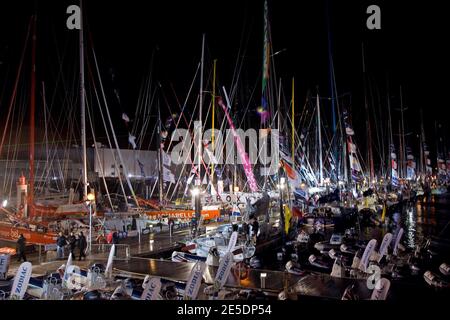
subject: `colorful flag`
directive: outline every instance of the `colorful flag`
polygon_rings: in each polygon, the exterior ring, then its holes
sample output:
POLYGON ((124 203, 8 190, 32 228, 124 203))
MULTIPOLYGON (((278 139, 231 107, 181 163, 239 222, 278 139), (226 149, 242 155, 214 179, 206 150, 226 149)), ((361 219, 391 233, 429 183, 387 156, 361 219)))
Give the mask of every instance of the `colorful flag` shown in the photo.
POLYGON ((285 222, 285 226, 284 224, 285 229, 285 233, 288 234, 290 225, 290 221, 292 217, 292 214, 290 208, 286 205, 284 205, 285 209, 284 208, 285 222))

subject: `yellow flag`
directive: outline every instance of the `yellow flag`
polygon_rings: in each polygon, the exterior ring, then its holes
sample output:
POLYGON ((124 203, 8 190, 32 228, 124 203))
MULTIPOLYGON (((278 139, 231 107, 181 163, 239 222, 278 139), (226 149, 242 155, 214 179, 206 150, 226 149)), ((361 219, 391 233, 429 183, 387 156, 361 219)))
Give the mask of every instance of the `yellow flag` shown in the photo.
POLYGON ((292 215, 290 208, 286 205, 284 205, 285 221, 285 230, 286 234, 288 233, 290 225, 290 222, 292 215))
POLYGON ((384 203, 383 207, 381 219, 382 222, 384 223, 386 211, 386 206, 384 203))

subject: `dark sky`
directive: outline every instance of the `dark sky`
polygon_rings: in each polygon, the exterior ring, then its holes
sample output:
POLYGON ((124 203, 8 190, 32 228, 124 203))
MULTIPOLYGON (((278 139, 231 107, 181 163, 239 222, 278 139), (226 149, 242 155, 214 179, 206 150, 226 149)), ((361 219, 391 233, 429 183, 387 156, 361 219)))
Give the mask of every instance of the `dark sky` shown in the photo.
MULTIPOLYGON (((393 107, 399 107, 399 86, 403 86, 403 100, 408 109, 406 116, 408 130, 417 133, 419 122, 419 110, 423 108, 429 144, 434 149, 434 121, 438 119, 449 133, 446 118, 449 67, 448 25, 442 1, 429 1, 419 4, 409 1, 297 1, 269 0, 270 19, 274 52, 287 49, 274 58, 277 76, 285 80, 283 84, 289 93, 289 79, 294 75, 296 82, 297 107, 303 106, 307 90, 315 92, 317 86, 322 96, 329 96, 329 77, 327 27, 329 23, 338 94, 350 93, 352 98, 347 103, 352 112, 360 143, 364 142, 364 129, 363 80, 361 54, 361 42, 365 45, 368 82, 371 92, 378 93, 385 109, 386 91, 386 78, 389 82, 393 107), (366 30, 366 7, 371 4, 380 5, 382 14, 382 30, 366 30)), ((155 52, 153 79, 160 82, 172 108, 177 109, 171 88, 172 84, 179 99, 184 101, 200 57, 202 32, 206 34, 206 62, 205 73, 211 73, 212 59, 218 59, 219 85, 230 86, 233 70, 241 44, 245 42, 245 60, 241 82, 251 88, 260 83, 263 37, 263 0, 228 0, 102 1, 85 0, 84 4, 89 32, 95 48, 107 89, 111 94, 113 86, 120 91, 121 105, 112 102, 114 117, 120 120, 121 112, 134 113, 140 86, 144 78, 149 75, 151 57, 155 52), (114 85, 109 80, 111 71, 116 75, 114 85)), ((50 84, 55 81, 57 53, 65 57, 64 68, 68 81, 77 75, 77 33, 65 29, 66 7, 77 2, 65 0, 0 1, 0 82, 2 90, 0 114, 5 114, 30 14, 37 8, 38 16, 38 78, 50 84)), ((118 130, 122 135, 127 130, 118 121, 118 130)), ((395 123, 399 112, 393 111, 395 123)), ((257 99, 250 107, 256 107, 257 99)), ((162 113, 168 114, 166 107, 162 113)))

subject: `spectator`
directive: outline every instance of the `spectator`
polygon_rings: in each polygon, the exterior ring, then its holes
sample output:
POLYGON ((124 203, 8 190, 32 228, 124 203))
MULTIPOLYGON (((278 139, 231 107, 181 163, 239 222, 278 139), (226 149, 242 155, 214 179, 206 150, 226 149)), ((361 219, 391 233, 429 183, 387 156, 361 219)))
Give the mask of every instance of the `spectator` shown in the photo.
POLYGON ((119 244, 119 236, 117 232, 118 231, 114 231, 112 235, 112 243, 115 244, 119 244))
POLYGON ((26 244, 26 240, 22 233, 20 235, 17 241, 17 250, 18 260, 19 262, 23 259, 25 263, 27 260, 25 254, 26 244))
POLYGON ((86 238, 83 233, 84 232, 80 232, 78 242, 78 247, 80 252, 79 255, 79 260, 80 262, 83 257, 85 261, 86 256, 85 255, 85 251, 87 247, 87 242, 86 238))
POLYGON ((57 247, 57 259, 64 259, 64 248, 67 244, 67 240, 65 236, 64 236, 62 232, 59 232, 59 235, 56 241, 57 247))
POLYGON ((72 255, 72 258, 75 258, 75 250, 77 246, 77 239, 73 232, 71 232, 69 237, 68 240, 70 248, 70 251, 72 255))

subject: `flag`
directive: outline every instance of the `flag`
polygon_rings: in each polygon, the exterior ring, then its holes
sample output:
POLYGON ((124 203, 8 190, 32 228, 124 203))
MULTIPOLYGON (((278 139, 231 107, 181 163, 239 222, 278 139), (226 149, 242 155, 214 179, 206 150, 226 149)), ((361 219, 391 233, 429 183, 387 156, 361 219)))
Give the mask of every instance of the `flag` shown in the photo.
POLYGON ((348 127, 346 127, 345 131, 346 129, 346 134, 350 136, 354 135, 354 130, 352 128, 348 127))
POLYGON ((129 137, 128 140, 131 145, 132 145, 133 149, 136 149, 137 147, 135 140, 136 140, 136 137, 130 134, 129 133, 129 137))
POLYGON ((282 165, 289 179, 296 180, 297 176, 297 174, 296 172, 286 161, 282 160, 281 159, 282 165))
POLYGON ((290 221, 292 217, 292 214, 290 208, 286 205, 284 205, 284 212, 285 218, 284 216, 285 223, 284 228, 285 226, 285 233, 288 234, 290 225, 290 221))
POLYGON ((130 122, 130 120, 126 113, 124 113, 122 114, 122 118, 126 123, 130 122))
POLYGON ((386 204, 384 204, 383 207, 381 219, 382 222, 384 223, 386 211, 386 204))
POLYGON ((174 175, 170 170, 170 169, 164 167, 163 170, 163 180, 164 182, 168 182, 175 183, 175 179, 174 175))

